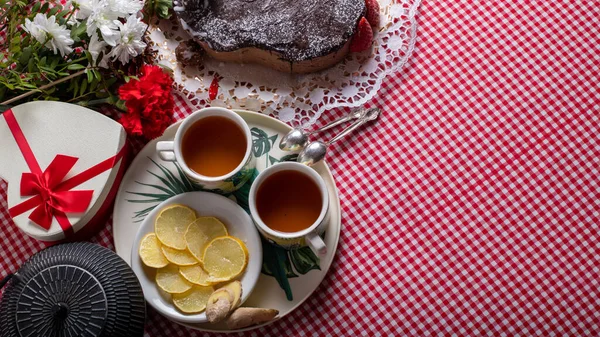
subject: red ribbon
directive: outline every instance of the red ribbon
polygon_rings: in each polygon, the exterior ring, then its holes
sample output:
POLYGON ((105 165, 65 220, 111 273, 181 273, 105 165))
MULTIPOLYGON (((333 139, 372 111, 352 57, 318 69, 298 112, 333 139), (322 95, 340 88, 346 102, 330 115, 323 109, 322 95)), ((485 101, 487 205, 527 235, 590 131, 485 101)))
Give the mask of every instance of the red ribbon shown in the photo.
POLYGON ((126 149, 125 145, 118 154, 66 180, 63 180, 79 158, 58 154, 43 173, 11 109, 9 109, 2 114, 31 172, 22 173, 20 188, 21 196, 33 196, 33 197, 9 209, 10 216, 15 217, 33 208, 35 210, 30 214, 29 219, 46 230, 50 228, 53 218, 56 218, 63 231, 68 235, 73 233, 72 226, 67 217, 66 213, 81 213, 86 211, 93 197, 93 190, 70 190, 73 188, 114 167, 123 156, 126 149))

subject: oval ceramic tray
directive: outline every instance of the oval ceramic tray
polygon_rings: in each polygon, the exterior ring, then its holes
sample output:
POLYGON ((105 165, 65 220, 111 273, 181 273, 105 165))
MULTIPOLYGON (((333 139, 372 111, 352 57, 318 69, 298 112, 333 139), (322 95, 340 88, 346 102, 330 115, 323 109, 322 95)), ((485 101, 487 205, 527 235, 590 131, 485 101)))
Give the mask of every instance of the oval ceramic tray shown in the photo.
MULTIPOLYGON (((330 199, 329 224, 324 239, 329 249, 327 255, 319 259, 307 248, 289 252, 273 246, 263 241, 263 268, 257 284, 244 306, 271 308, 279 310, 279 319, 290 313, 307 299, 321 283, 330 267, 336 252, 341 228, 340 204, 334 179, 327 165, 323 162, 313 167, 324 179, 328 187, 330 199)), ((130 261, 133 242, 141 222, 156 205, 174 195, 199 189, 187 180, 176 163, 160 161, 155 150, 156 142, 166 140, 172 140, 180 123, 176 123, 167 129, 163 136, 148 143, 134 159, 124 177, 117 195, 113 215, 113 233, 116 252, 126 261, 130 261)), ((281 151, 278 147, 279 139, 292 128, 277 120, 262 114, 246 111, 237 111, 249 125, 253 140, 253 152, 256 158, 257 173, 280 161, 294 160, 296 155, 281 151)), ((250 182, 239 190, 227 196, 237 201, 241 207, 248 210, 247 198, 250 182)), ((198 330, 217 332, 234 332, 221 325, 201 324, 191 325, 177 322, 198 330)), ((249 330, 275 322, 271 321, 265 324, 235 331, 249 330)))

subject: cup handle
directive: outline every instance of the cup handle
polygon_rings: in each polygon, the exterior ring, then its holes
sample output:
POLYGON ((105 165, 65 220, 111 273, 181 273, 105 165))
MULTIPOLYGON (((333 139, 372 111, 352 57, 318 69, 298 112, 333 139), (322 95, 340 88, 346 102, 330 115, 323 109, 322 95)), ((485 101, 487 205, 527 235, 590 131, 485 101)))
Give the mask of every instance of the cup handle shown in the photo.
POLYGON ((316 255, 321 256, 326 255, 327 253, 327 248, 324 242, 321 238, 317 233, 310 233, 305 236, 305 239, 307 244, 316 255))
POLYGON ((161 141, 157 143, 156 148, 158 152, 159 157, 164 161, 176 161, 174 151, 174 142, 172 141, 161 141))

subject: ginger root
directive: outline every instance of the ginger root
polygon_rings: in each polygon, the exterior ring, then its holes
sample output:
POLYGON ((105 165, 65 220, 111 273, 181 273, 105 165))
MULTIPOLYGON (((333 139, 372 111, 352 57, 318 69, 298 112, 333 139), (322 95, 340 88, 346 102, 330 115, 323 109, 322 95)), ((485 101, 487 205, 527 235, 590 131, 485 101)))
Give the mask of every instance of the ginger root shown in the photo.
POLYGON ((233 330, 248 327, 254 325, 263 323, 271 320, 278 315, 279 311, 274 309, 254 308, 246 307, 242 307, 237 309, 227 318, 225 322, 228 328, 233 330))
POLYGON ((223 320, 234 310, 241 304, 242 289, 241 282, 237 281, 234 281, 218 289, 212 293, 207 302, 206 311, 207 318, 210 323, 216 323, 223 320))
POLYGON ((224 289, 230 292, 233 297, 233 298, 232 304, 230 312, 237 308, 241 305, 242 294, 243 294, 241 282, 239 281, 234 281, 222 287, 221 289, 224 289))

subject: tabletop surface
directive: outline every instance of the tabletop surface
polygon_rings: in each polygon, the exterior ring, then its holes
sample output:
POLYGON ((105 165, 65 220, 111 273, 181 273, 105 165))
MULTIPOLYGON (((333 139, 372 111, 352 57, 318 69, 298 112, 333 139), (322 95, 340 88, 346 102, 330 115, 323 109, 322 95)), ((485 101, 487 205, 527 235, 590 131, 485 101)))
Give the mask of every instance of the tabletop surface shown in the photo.
MULTIPOLYGON (((350 336, 431 336, 454 335, 485 336, 600 336, 600 172, 600 33, 600 2, 580 1, 424 1, 418 16, 418 40, 412 60, 402 72, 389 77, 371 105, 381 107, 385 113, 376 124, 365 127, 353 138, 337 143, 329 155, 329 163, 339 187, 343 220, 339 250, 330 271, 320 287, 298 310, 272 325, 239 336, 327 335, 350 336)), ((19 233, 6 211, 6 184, 0 186, 0 276, 13 271, 30 256, 44 245, 19 233)), ((145 336, 199 336, 208 335, 177 326, 150 309, 145 336)), ((91 240, 113 249, 112 222, 91 240)), ((177 100, 177 119, 192 112, 182 99, 177 100)), ((325 123, 347 111, 339 110, 327 112, 318 122, 325 123)))

